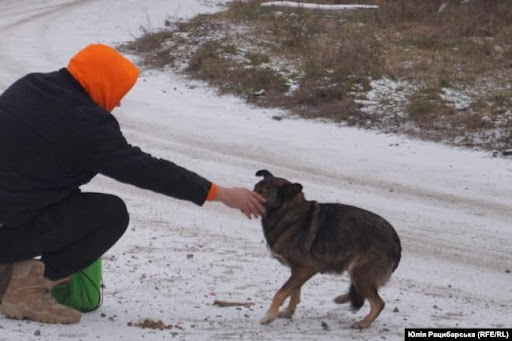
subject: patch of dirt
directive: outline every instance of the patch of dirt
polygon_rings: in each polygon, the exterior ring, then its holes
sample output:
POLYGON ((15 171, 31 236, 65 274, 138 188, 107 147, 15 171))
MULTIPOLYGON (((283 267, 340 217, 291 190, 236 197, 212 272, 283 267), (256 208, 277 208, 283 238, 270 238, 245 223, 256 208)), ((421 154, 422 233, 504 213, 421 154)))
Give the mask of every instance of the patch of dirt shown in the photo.
POLYGON ((143 329, 164 330, 172 330, 170 329, 184 330, 184 328, 178 324, 170 324, 166 325, 163 321, 160 320, 156 321, 147 318, 137 323, 128 322, 127 325, 130 327, 137 327, 143 329))

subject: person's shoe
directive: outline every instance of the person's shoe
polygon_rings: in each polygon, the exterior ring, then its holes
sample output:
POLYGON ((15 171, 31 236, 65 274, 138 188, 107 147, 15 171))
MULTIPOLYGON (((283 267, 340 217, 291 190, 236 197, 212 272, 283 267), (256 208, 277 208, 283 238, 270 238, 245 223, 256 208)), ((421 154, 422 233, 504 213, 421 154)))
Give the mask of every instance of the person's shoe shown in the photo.
POLYGON ((66 282, 68 278, 55 281, 51 281, 44 277, 45 264, 36 260, 27 260, 13 264, 12 277, 8 285, 2 301, 0 305, 0 312, 7 317, 20 320, 25 318, 45 323, 60 323, 64 324, 79 323, 81 316, 80 312, 72 308, 57 303, 51 294, 51 289, 56 286, 66 282))
POLYGON ((0 304, 6 291, 12 276, 13 269, 13 265, 11 264, 0 264, 0 304))

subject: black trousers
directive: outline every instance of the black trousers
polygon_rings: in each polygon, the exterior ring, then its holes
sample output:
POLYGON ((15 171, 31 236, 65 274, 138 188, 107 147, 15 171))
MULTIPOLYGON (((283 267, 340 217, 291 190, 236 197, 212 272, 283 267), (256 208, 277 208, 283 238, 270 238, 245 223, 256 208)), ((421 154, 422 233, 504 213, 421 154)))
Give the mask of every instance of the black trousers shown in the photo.
POLYGON ((99 258, 116 243, 126 230, 129 220, 128 212, 124 203, 119 197, 113 195, 96 193, 82 193, 78 191, 66 199, 39 212, 25 221, 14 226, 0 226, 0 264, 8 264, 40 256, 46 267, 45 276, 51 280, 59 279, 70 275, 86 267, 99 258))

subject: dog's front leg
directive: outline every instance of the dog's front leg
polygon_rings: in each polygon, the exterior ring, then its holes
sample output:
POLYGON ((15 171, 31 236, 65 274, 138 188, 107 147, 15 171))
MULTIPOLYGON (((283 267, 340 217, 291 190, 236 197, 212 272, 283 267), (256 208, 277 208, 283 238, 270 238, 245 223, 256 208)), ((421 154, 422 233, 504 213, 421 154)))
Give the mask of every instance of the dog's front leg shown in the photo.
POLYGON ((295 311, 297 306, 300 302, 300 298, 301 288, 299 288, 292 292, 292 293, 290 297, 290 301, 287 307, 284 311, 280 311, 277 316, 278 318, 282 318, 291 319, 295 311))
POLYGON ((279 308, 282 304, 290 295, 298 290, 298 295, 290 302, 289 309, 291 306, 294 310, 299 301, 300 295, 300 289, 303 284, 313 276, 317 272, 313 269, 309 268, 292 268, 291 276, 288 280, 275 295, 271 304, 267 312, 261 321, 261 324, 267 324, 271 322, 278 317, 279 312, 279 308))

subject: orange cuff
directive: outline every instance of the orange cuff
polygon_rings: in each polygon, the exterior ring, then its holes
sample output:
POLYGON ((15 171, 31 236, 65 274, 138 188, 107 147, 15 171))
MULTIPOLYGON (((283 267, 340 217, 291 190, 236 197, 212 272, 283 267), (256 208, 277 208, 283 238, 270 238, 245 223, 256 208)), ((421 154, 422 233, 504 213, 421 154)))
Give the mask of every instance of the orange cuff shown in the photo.
POLYGON ((217 191, 217 187, 215 183, 212 182, 212 183, 207 196, 206 201, 213 201, 215 199, 217 191))

